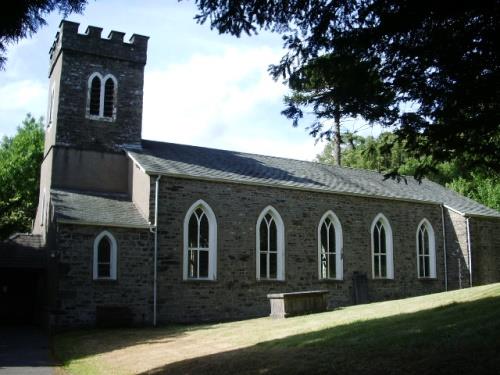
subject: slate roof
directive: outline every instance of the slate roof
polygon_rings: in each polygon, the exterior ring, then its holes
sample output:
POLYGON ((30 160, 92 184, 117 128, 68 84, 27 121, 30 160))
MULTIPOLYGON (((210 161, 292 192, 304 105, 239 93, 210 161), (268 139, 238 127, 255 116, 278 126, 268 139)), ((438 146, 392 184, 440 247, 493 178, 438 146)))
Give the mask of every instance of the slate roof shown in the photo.
POLYGON ((131 202, 125 194, 102 195, 95 193, 52 189, 51 194, 52 202, 58 222, 97 225, 115 226, 144 228, 149 227, 148 222, 142 215, 133 202, 131 202))
POLYGON ((126 150, 129 156, 148 174, 232 182, 236 183, 264 185, 287 188, 336 193, 443 204, 465 215, 475 216, 500 217, 500 213, 462 196, 440 185, 424 179, 421 183, 408 176, 406 182, 399 182, 389 179, 385 181, 382 174, 367 170, 338 167, 319 163, 201 147, 153 141, 142 140, 142 149, 130 148, 126 150))

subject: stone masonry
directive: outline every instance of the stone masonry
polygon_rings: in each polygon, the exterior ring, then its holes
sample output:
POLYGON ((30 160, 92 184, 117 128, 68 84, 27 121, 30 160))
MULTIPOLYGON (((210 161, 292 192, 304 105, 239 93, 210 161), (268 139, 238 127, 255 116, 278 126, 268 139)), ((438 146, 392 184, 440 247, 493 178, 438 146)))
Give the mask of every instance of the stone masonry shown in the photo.
POLYGON ((152 297, 153 285, 152 240, 149 230, 60 224, 57 235, 58 251, 58 274, 57 307, 58 313, 54 315, 52 323, 60 329, 68 327, 93 326, 96 322, 96 308, 101 307, 126 307, 132 315, 133 324, 142 325, 151 324, 153 308, 152 297), (109 231, 116 239, 118 248, 117 271, 117 280, 93 280, 92 272, 94 239, 104 230, 109 231))
POLYGON ((440 206, 434 205, 293 190, 172 178, 163 178, 160 185, 159 208, 159 313, 162 321, 184 321, 221 320, 265 315, 269 314, 269 302, 266 296, 270 293, 329 289, 329 306, 333 307, 352 304, 352 276, 355 271, 368 275, 368 291, 370 300, 375 301, 412 296, 444 290, 443 249, 440 206), (183 281, 182 275, 183 233, 184 216, 190 206, 200 198, 210 205, 216 215, 218 228, 217 265, 218 272, 216 281, 183 281), (280 213, 285 225, 285 281, 256 281, 256 221, 261 211, 270 204, 280 213), (317 228, 321 217, 328 210, 332 210, 338 217, 342 225, 344 242, 344 281, 318 280, 318 259, 317 228), (377 213, 383 213, 391 223, 394 243, 394 280, 376 280, 372 278, 371 261, 371 242, 370 226, 377 213), (437 279, 417 279, 416 233, 417 227, 422 218, 427 218, 434 228, 436 235, 436 249, 437 279))

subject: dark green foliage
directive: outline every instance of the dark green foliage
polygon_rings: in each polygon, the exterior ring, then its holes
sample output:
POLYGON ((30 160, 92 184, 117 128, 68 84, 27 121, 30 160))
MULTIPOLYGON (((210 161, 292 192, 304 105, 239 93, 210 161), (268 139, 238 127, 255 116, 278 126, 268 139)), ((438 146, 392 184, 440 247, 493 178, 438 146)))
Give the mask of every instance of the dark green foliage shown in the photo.
MULTIPOLYGON (((282 1, 244 0, 240 1, 198 0, 198 22, 208 22, 222 33, 230 33, 235 35, 256 33, 260 28, 282 33, 287 51, 279 63, 269 69, 275 78, 281 77, 288 79, 320 56, 332 54, 345 57, 356 56, 358 61, 370 61, 384 85, 389 85, 396 96, 395 104, 403 104, 399 119, 398 139, 405 142, 405 147, 419 158, 431 155, 434 162, 458 159, 464 168, 500 169, 500 61, 500 0, 458 1, 344 0, 290 0, 282 1)), ((428 173, 435 165, 424 164, 418 168, 417 173, 428 173)), ((331 68, 340 73, 336 65, 331 68)))
POLYGON ((5 53, 8 44, 17 42, 21 39, 32 35, 42 26, 46 24, 44 17, 54 10, 58 10, 64 17, 73 12, 82 12, 88 0, 20 0, 18 1, 11 1, 3 6, 0 18, 0 69, 4 67, 5 61, 5 53))
MULTIPOLYGON (((376 122, 390 125, 395 121, 398 112, 394 105, 395 96, 390 87, 381 80, 376 68, 377 62, 361 60, 356 56, 344 54, 328 54, 312 60, 306 65, 292 73, 289 79, 289 86, 292 90, 292 95, 284 97, 287 108, 281 113, 293 120, 293 125, 297 126, 299 121, 303 116, 303 110, 311 109, 317 119, 309 126, 310 134, 315 137, 331 140, 333 134, 337 145, 340 141, 340 121, 346 117, 361 117, 370 122, 376 122), (329 124, 324 120, 334 120, 333 124, 329 124)), ((338 151, 336 161, 340 166, 340 154, 338 151)))
POLYGON ((43 158, 44 134, 42 119, 36 120, 30 115, 28 115, 14 137, 4 137, 0 144, 0 239, 4 239, 16 232, 30 232, 32 221, 35 215, 38 198, 40 169, 41 163, 43 158))

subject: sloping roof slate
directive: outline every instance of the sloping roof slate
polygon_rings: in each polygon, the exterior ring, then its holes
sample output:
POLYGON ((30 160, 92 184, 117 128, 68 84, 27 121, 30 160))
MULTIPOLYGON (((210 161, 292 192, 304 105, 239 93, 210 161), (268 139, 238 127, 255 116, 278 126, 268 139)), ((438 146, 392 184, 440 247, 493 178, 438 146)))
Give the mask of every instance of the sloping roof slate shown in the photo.
POLYGON ((474 216, 500 217, 500 212, 484 206, 460 195, 440 185, 424 179, 421 183, 409 176, 406 182, 398 182, 391 179, 384 180, 383 175, 377 172, 359 169, 337 167, 319 163, 201 147, 153 141, 142 140, 142 149, 127 149, 128 155, 149 174, 155 175, 160 174, 188 178, 216 180, 247 184, 254 184, 337 193, 443 204, 463 214, 474 216))
POLYGON ((71 191, 51 189, 51 194, 52 202, 58 222, 110 226, 118 226, 144 228, 149 226, 148 222, 141 214, 135 205, 124 194, 102 195, 95 193, 71 191))

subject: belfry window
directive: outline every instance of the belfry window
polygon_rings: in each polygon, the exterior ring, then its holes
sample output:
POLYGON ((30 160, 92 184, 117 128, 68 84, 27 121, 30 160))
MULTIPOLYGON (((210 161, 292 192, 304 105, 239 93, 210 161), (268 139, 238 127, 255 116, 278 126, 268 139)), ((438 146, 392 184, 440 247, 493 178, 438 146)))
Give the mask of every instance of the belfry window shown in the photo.
POLYGON ((88 91, 87 116, 92 119, 110 121, 114 121, 116 117, 117 83, 116 79, 113 75, 109 74, 103 77, 101 74, 96 72, 91 75, 88 82, 88 91))
POLYGON ((105 82, 104 97, 104 108, 103 113, 104 117, 113 117, 114 103, 115 92, 114 87, 114 82, 112 78, 108 78, 105 82))

